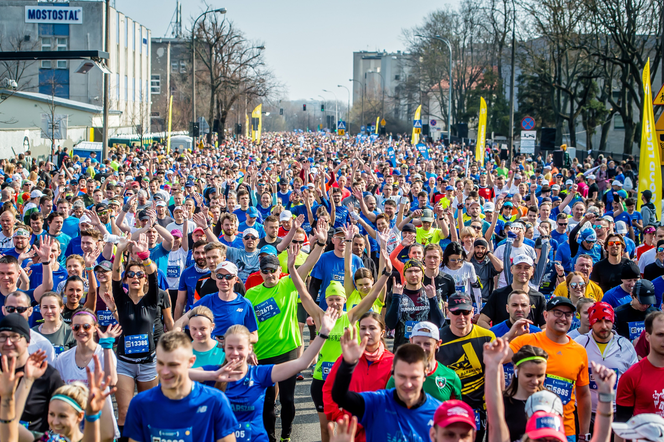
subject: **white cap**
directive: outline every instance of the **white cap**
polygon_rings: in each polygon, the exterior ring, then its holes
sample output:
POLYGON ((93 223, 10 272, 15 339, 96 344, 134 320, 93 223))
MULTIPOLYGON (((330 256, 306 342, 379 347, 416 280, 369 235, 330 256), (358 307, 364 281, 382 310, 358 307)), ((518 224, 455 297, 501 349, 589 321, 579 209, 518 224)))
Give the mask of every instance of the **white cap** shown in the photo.
POLYGON ((616 180, 615 180, 610 184, 613 186, 617 186, 622 187, 623 185, 620 181, 616 180))
POLYGON ((484 205, 483 210, 484 208, 484 212, 494 212, 495 208, 495 204, 491 202, 486 202, 484 205))
POLYGON ((560 190, 560 186, 561 185, 555 184, 551 186, 551 190, 560 190))
POLYGON ((597 177, 593 174, 591 174, 587 176, 587 179, 590 179, 595 180, 596 178, 597 177))
POLYGON ((30 194, 30 198, 40 198, 45 195, 39 190, 33 190, 30 194))
POLYGON ((238 269, 236 265, 231 262, 227 261, 225 261, 217 265, 215 271, 217 272, 221 270, 225 270, 229 273, 235 276, 239 275, 238 274, 238 269))
POLYGON ((178 210, 184 211, 183 207, 181 206, 177 206, 173 208, 173 212, 174 212, 178 210))
POLYGON ((86 223, 91 224, 92 222, 90 218, 88 216, 84 214, 79 220, 79 223, 86 223))
POLYGON ((512 259, 512 265, 515 266, 522 263, 525 263, 532 267, 534 266, 534 262, 533 262, 532 258, 524 254, 520 255, 518 255, 512 259))
POLYGON ((548 413, 555 413, 563 417, 563 407, 562 402, 559 396, 547 390, 542 390, 531 395, 526 401, 525 410, 528 416, 531 417, 535 412, 540 411, 548 413))
POLYGON ((626 225, 624 221, 617 221, 615 225, 616 234, 617 233, 623 235, 627 234, 628 232, 628 230, 626 225))
POLYGON ((569 179, 565 181, 565 185, 568 186, 568 185, 572 185, 574 184, 573 180, 569 179))
POLYGON ((612 427, 616 434, 624 439, 637 440, 645 440, 655 442, 659 442, 664 441, 664 418, 656 414, 644 413, 634 416, 625 423, 620 423, 616 422, 612 423, 612 427))
POLYGON ((433 323, 427 321, 423 321, 414 325, 411 332, 410 337, 414 337, 418 336, 431 338, 437 341, 440 341, 439 330, 433 323))
POLYGON ((164 206, 164 207, 166 206, 166 202, 164 201, 157 201, 155 205, 158 206, 164 206))
POLYGON ((250 228, 249 228, 245 230, 244 231, 242 235, 244 236, 251 235, 255 237, 255 238, 259 238, 259 235, 256 229, 250 228))
POLYGON ((292 219, 293 215, 292 214, 289 210, 285 210, 280 213, 279 219, 280 223, 282 221, 286 221, 292 219))

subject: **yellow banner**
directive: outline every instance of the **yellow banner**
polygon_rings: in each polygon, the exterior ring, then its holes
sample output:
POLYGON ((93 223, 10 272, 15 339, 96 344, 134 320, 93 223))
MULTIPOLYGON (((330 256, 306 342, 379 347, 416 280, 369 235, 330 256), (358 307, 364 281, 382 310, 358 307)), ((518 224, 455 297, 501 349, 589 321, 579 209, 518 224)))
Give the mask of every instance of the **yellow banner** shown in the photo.
POLYGON ((419 105, 415 112, 414 117, 413 130, 411 140, 411 145, 415 145, 419 143, 419 140, 421 132, 421 105, 419 105), (420 127, 415 127, 418 126, 420 127))
POLYGON ((481 102, 480 103, 478 133, 476 145, 476 153, 475 151, 476 161, 479 163, 480 167, 484 167, 484 158, 486 138, 486 130, 487 108, 486 102, 484 98, 480 97, 481 102))
POLYGON ((380 121, 380 117, 377 117, 376 121, 375 130, 375 134, 378 134, 380 121))
POLYGON ((168 124, 168 132, 167 149, 167 153, 170 153, 171 141, 172 118, 172 111, 173 97, 171 94, 169 101, 169 105, 168 124))
POLYGON ((252 111, 252 141, 257 142, 255 143, 260 143, 262 128, 262 104, 260 104, 252 111), (256 123, 256 127, 254 127, 255 120, 259 120, 256 123))
MULTIPOLYGON (((661 217, 661 202, 662 184, 660 158, 658 145, 656 137, 655 122, 653 108, 653 104, 650 76, 650 61, 649 57, 642 73, 642 80, 644 87, 644 106, 642 114, 642 131, 640 147, 639 180, 639 192, 649 189, 652 193, 652 197, 651 201, 655 207, 657 219, 661 217)), ((640 210, 642 205, 642 199, 638 197, 638 210, 640 210)))

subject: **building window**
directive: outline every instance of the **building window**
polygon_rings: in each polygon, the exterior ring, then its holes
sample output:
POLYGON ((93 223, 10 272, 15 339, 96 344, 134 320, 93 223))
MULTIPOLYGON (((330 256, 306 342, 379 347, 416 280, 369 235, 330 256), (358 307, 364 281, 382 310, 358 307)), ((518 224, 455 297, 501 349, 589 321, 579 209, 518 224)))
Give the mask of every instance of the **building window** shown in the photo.
POLYGON ((621 115, 617 113, 613 116, 614 129, 625 129, 625 127, 623 119, 621 115))
MULTIPOLYGON (((52 45, 53 41, 52 38, 48 37, 49 38, 44 37, 46 38, 41 38, 41 50, 44 51, 51 51, 52 49, 52 45)), ((41 68, 46 69, 50 69, 52 66, 52 61, 50 60, 42 60, 41 63, 41 68)))
POLYGON ((124 79, 124 101, 127 102, 128 100, 128 78, 125 74, 124 79))
POLYGON ((180 61, 180 73, 186 73, 187 71, 187 66, 185 61, 180 61))
POLYGON ((120 45, 120 28, 121 24, 120 19, 120 14, 118 11, 116 14, 116 44, 120 45))
POLYGON ((152 75, 151 78, 151 94, 160 94, 160 75, 156 74, 158 75, 152 75))
POLYGON ((118 74, 116 74, 116 99, 119 103, 120 99, 120 75, 118 74))
MULTIPOLYGON (((57 37, 56 39, 55 37, 56 49, 58 51, 66 51, 68 48, 68 38, 64 37, 57 37)), ((58 60, 56 65, 57 69, 67 69, 68 67, 68 61, 66 60, 58 60)))
POLYGON ((124 45, 126 49, 128 45, 128 21, 130 21, 126 18, 125 17, 124 24, 125 24, 124 29, 124 45))
POLYGON ((178 73, 178 65, 179 67, 178 61, 171 61, 171 72, 174 73, 178 73))
POLYGON ((148 102, 148 91, 150 90, 149 85, 149 80, 146 80, 146 84, 145 89, 146 92, 144 96, 144 101, 147 102, 148 102))
POLYGON ((143 27, 139 28, 139 38, 140 36, 139 45, 139 53, 142 54, 142 49, 143 31, 143 27))

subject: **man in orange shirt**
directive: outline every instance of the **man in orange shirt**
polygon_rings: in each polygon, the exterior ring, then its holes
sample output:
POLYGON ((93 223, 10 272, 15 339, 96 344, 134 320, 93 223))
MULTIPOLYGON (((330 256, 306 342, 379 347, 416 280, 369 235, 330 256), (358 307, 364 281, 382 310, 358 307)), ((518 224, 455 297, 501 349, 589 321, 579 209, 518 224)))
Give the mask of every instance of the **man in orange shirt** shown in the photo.
POLYGON ((564 405, 564 417, 565 431, 569 442, 577 442, 574 413, 575 407, 575 399, 578 406, 579 430, 578 442, 588 442, 590 438, 589 430, 592 406, 589 385, 588 359, 586 351, 583 347, 567 336, 576 308, 568 298, 562 297, 553 297, 547 304, 544 316, 546 323, 546 328, 543 332, 525 334, 514 339, 510 344, 510 351, 504 362, 511 361, 513 354, 525 345, 531 345, 544 349, 548 354, 546 377, 544 386, 549 390, 559 395, 564 405))

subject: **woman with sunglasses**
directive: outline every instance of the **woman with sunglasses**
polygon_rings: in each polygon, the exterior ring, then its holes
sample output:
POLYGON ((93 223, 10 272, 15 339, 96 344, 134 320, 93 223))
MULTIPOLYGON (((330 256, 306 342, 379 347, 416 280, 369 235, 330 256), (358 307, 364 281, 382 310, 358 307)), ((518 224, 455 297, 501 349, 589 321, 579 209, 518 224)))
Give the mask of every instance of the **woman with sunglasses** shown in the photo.
POLYGON ((578 302, 581 298, 587 297, 586 292, 588 285, 588 281, 583 273, 575 271, 567 275, 566 279, 566 283, 570 300, 576 306, 578 302))
POLYGON ((148 241, 146 234, 140 234, 137 242, 122 237, 118 242, 116 255, 112 269, 112 291, 115 304, 117 308, 118 321, 122 329, 122 334, 119 338, 117 348, 118 362, 117 367, 118 377, 116 398, 118 409, 118 423, 122 429, 130 402, 137 386, 139 392, 145 391, 157 385, 154 336, 154 321, 160 312, 156 263, 149 259, 148 241), (126 265, 124 275, 122 275, 122 266, 123 256, 131 245, 132 251, 141 261, 129 261, 126 265), (127 284, 128 292, 123 291, 123 283, 127 284))
MULTIPOLYGON (((477 278, 473 264, 466 261, 466 253, 463 246, 455 242, 451 242, 445 249, 443 256, 443 272, 449 275, 454 279, 456 292, 466 293, 473 301, 476 313, 482 309, 482 303, 481 290, 477 282, 477 278)), ((470 251, 474 254, 474 246, 470 251)))
POLYGON ((64 305, 62 298, 56 292, 48 291, 43 294, 39 303, 40 309, 44 322, 33 327, 32 330, 38 332, 48 340, 53 345, 56 355, 60 354, 76 345, 76 341, 73 335, 71 327, 63 321, 62 316, 64 305))
MULTIPOLYGON (((105 332, 101 331, 96 317, 90 309, 83 309, 74 314, 72 320, 72 329, 76 342, 76 346, 62 353, 55 362, 54 366, 60 374, 64 382, 70 385, 75 383, 88 381, 86 371, 94 372, 97 368, 96 361, 103 367, 104 374, 110 377, 110 385, 116 385, 118 376, 116 370, 117 360, 113 350, 113 344, 116 338, 122 334, 122 328, 117 324, 108 328, 105 332), (95 332, 99 338, 99 345, 95 340, 95 332)), ((102 426, 102 440, 108 441, 120 436, 115 419, 112 402, 109 395, 102 410, 102 414, 110 417, 110 425, 102 426)))

